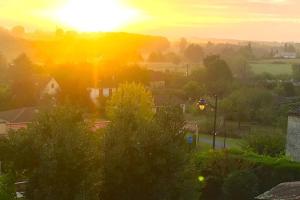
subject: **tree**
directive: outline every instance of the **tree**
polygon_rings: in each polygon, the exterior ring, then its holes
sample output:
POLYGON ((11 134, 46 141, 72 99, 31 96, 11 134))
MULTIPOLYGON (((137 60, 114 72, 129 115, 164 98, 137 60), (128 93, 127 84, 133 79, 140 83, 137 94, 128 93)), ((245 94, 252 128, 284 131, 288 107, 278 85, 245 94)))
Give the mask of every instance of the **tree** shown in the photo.
POLYGON ((28 182, 26 194, 26 198, 31 199, 54 199, 61 200, 84 199, 96 199, 97 191, 95 191, 95 184, 99 181, 98 177, 100 176, 99 169, 100 156, 99 143, 100 141, 96 134, 89 131, 87 124, 85 124, 82 117, 82 113, 72 107, 58 107, 52 111, 42 113, 36 121, 25 130, 10 134, 8 138, 3 138, 0 143, 1 153, 1 160, 5 162, 5 166, 12 166, 16 173, 28 178, 28 182))
POLYGON ((201 95, 203 95, 205 91, 205 88, 203 87, 201 87, 200 83, 199 83, 195 81, 190 81, 184 85, 183 90, 185 93, 186 97, 194 99, 197 99, 201 97, 201 95))
POLYGON ((274 123, 274 119, 276 115, 274 110, 275 106, 272 94, 268 91, 264 89, 254 88, 240 88, 232 93, 221 102, 221 108, 228 117, 238 121, 240 128, 240 123, 244 121, 253 121, 260 122, 266 124, 270 124, 274 123))
POLYGON ((199 63, 203 58, 203 54, 204 56, 203 50, 201 46, 197 44, 191 44, 185 49, 184 54, 187 59, 192 62, 199 63))
POLYGON ((104 175, 101 187, 100 198, 115 200, 121 199, 134 200, 142 199, 149 200, 155 199, 159 200, 168 199, 180 199, 181 184, 182 176, 184 169, 185 159, 184 136, 183 131, 184 119, 179 108, 162 108, 158 110, 155 117, 152 109, 153 103, 151 95, 143 88, 139 85, 135 84, 125 84, 113 95, 112 100, 107 110, 111 117, 111 123, 104 135, 104 152, 103 173, 104 175))
POLYGON ((6 59, 1 53, 0 55, 0 82, 5 81, 7 77, 6 78, 7 74, 8 67, 6 59))
POLYGON ((187 40, 185 38, 181 38, 178 45, 179 47, 180 52, 184 52, 184 51, 186 48, 188 44, 187 40))
POLYGON ((153 98, 149 91, 146 90, 141 84, 131 83, 125 83, 120 85, 116 93, 112 97, 107 106, 107 114, 110 120, 115 121, 121 122, 125 122, 127 126, 136 122, 139 123, 139 122, 148 121, 152 119, 154 114, 152 111, 154 107, 153 98))
POLYGON ((292 70, 293 72, 292 73, 294 81, 300 81, 300 64, 293 64, 292 66, 292 70))
POLYGON ((9 88, 7 87, 9 86, 3 85, 0 84, 0 110, 4 110, 8 108, 9 108, 11 97, 11 93, 9 88))
POLYGON ((153 52, 149 55, 148 60, 148 62, 165 62, 166 60, 165 56, 160 52, 153 52))
POLYGON ((226 62, 216 55, 211 55, 213 56, 209 56, 204 59, 204 64, 206 72, 206 86, 209 92, 219 95, 224 95, 228 90, 233 78, 231 71, 228 66, 226 62))
POLYGON ((9 78, 11 81, 11 91, 13 95, 12 98, 13 104, 16 106, 30 106, 34 104, 36 99, 36 87, 34 83, 33 73, 34 71, 34 66, 30 59, 24 54, 22 54, 15 59, 9 69, 9 78))

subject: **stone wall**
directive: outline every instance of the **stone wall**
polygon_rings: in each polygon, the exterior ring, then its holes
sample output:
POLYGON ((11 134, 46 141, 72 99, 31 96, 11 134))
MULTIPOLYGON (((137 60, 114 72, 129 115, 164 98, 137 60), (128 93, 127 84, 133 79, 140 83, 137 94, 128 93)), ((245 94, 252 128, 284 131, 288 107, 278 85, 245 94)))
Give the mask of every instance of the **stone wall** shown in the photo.
POLYGON ((296 161, 300 162, 300 116, 293 116, 293 115, 288 117, 288 123, 287 138, 286 151, 286 155, 290 157, 295 161, 296 161))

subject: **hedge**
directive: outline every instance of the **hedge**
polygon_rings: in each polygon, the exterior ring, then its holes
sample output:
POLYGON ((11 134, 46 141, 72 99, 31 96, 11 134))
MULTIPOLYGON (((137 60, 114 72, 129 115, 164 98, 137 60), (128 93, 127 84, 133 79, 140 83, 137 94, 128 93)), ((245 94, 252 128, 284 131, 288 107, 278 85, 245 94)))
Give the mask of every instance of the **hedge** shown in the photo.
POLYGON ((209 199, 224 199, 224 191, 222 190, 225 179, 234 173, 240 171, 247 171, 254 174, 258 180, 258 194, 262 193, 283 182, 296 181, 300 181, 300 164, 292 161, 284 157, 277 158, 258 155, 251 152, 245 152, 237 150, 224 150, 220 151, 212 151, 201 153, 196 156, 196 165, 199 176, 202 176, 206 179, 199 185, 202 193, 202 199, 208 200, 209 199))

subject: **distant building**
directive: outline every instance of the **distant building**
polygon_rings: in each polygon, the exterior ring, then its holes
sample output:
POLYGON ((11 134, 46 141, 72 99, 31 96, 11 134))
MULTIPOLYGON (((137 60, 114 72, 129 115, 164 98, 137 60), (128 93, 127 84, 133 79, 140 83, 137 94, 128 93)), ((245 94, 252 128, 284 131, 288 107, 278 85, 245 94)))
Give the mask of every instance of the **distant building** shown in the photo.
POLYGON ((114 92, 115 93, 116 92, 116 88, 114 87, 104 87, 102 88, 89 88, 87 89, 89 93, 89 96, 92 102, 96 105, 98 105, 98 102, 99 98, 108 98, 112 96, 114 92))
POLYGON ((286 147, 286 155, 290 157, 295 161, 296 161, 300 162, 300 108, 289 113, 288 120, 287 140, 286 147))
POLYGON ((274 57, 275 58, 280 58, 289 59, 293 59, 297 58, 297 53, 295 52, 279 52, 275 54, 274 57))
POLYGON ((41 76, 41 75, 35 77, 35 85, 37 88, 38 93, 39 97, 39 99, 43 99, 45 97, 49 96, 54 97, 58 94, 61 89, 61 88, 58 82, 52 77, 47 75, 41 76))

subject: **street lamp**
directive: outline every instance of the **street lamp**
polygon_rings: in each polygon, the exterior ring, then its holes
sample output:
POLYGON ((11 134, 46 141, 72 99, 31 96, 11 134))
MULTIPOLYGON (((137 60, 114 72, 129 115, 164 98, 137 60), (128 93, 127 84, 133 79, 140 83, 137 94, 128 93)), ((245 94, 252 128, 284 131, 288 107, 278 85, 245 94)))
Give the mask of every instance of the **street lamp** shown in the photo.
POLYGON ((209 103, 204 99, 200 99, 198 102, 198 106, 201 111, 205 110, 207 106, 211 106, 209 107, 213 108, 214 112, 214 119, 213 136, 213 142, 212 147, 214 151, 215 147, 216 133, 217 114, 218 104, 218 97, 217 95, 213 96, 215 97, 215 104, 213 105, 209 103))

